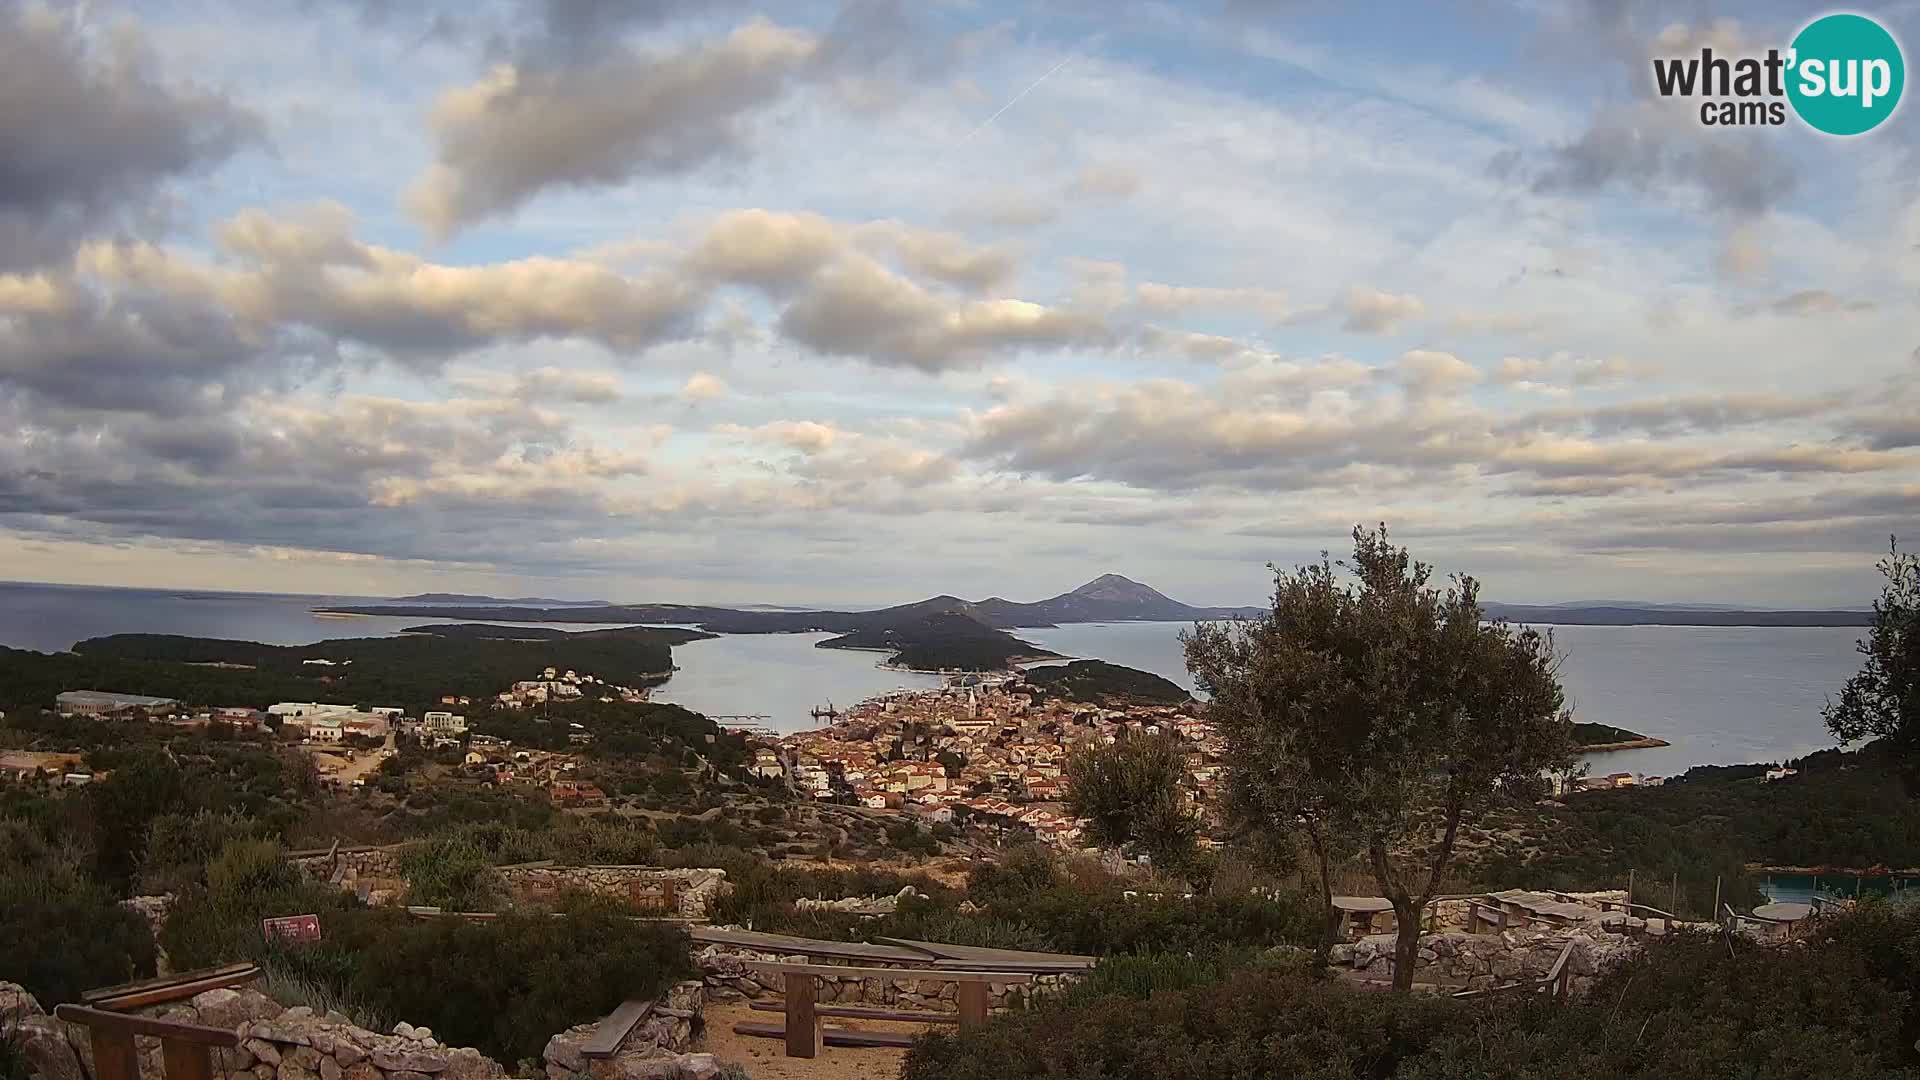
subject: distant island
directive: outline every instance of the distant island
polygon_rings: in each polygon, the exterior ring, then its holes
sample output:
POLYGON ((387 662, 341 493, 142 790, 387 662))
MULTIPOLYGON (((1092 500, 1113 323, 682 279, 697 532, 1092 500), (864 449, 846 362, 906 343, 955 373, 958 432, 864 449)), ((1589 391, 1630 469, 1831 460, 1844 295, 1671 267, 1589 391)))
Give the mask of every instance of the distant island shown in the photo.
POLYGON ((1177 684, 1158 675, 1098 660, 1084 659, 1061 665, 1047 664, 1028 667, 1023 673, 1023 680, 1036 690, 1036 700, 1042 702, 1053 699, 1092 703, 1111 708, 1138 706, 1176 705, 1190 700, 1191 695, 1177 684))
POLYGON ((610 606, 611 602, 604 600, 573 601, 538 597, 502 598, 482 595, 451 593, 423 593, 393 598, 392 602, 399 604, 455 604, 466 606, 490 604, 524 606, 567 607, 599 607, 610 606))
MULTIPOLYGON (((825 632, 839 636, 819 643, 822 647, 887 651, 892 665, 920 670, 997 670, 1022 661, 1056 656, 1005 631, 1100 622, 1190 622, 1257 617, 1268 610, 1260 607, 1203 607, 1181 603, 1140 582, 1109 572, 1067 592, 1028 604, 996 596, 974 602, 946 594, 913 603, 872 610, 796 610, 763 605, 739 608, 676 604, 616 604, 497 600, 456 594, 421 594, 403 603, 315 608, 315 613, 463 619, 496 623, 605 623, 639 625, 693 625, 711 633, 739 634, 825 632)), ((1707 608, 1687 605, 1523 605, 1488 603, 1489 617, 1534 624, 1760 627, 1867 626, 1872 613, 1834 610, 1770 611, 1707 608)))
POLYGON ((435 624, 415 627, 394 637, 333 639, 293 647, 246 641, 152 634, 118 634, 79 641, 67 652, 51 654, 0 647, 0 708, 44 704, 66 690, 93 686, 125 693, 159 695, 201 704, 262 706, 278 701, 334 701, 399 705, 413 712, 434 707, 446 695, 488 700, 517 681, 538 678, 545 667, 590 673, 611 684, 643 689, 671 677, 673 645, 711 636, 700 631, 666 628, 605 629, 570 632, 549 628, 435 624))
POLYGON ((817 643, 817 647, 879 651, 889 653, 888 666, 920 671, 1002 671, 1022 662, 1056 658, 1060 655, 991 627, 959 611, 935 611, 888 626, 866 627, 817 643))
POLYGON ((1574 723, 1573 734, 1577 752, 1594 753, 1622 750, 1665 747, 1671 744, 1663 740, 1605 724, 1591 723, 1574 723))
MULTIPOLYGON (((1207 607, 1184 604, 1123 575, 1108 573, 1067 592, 1037 602, 1015 602, 996 596, 974 602, 946 594, 909 604, 870 610, 799 609, 770 605, 720 606, 677 604, 634 604, 498 599, 457 594, 423 594, 386 604, 318 607, 316 613, 474 619, 490 622, 688 624, 716 633, 830 632, 840 634, 902 628, 929 613, 958 612, 989 628, 1006 630, 1101 622, 1188 622, 1257 617, 1269 609, 1256 606, 1207 607)), ((1848 610, 1759 610, 1687 604, 1592 603, 1531 605, 1490 602, 1484 605, 1488 616, 1523 623, 1573 625, 1653 625, 1745 627, 1845 627, 1869 625, 1872 612, 1848 610)))
POLYGON ((1645 625, 1715 627, 1846 627, 1871 625, 1871 611, 1829 610, 1753 610, 1679 606, 1587 606, 1525 605, 1489 603, 1484 605, 1487 615, 1515 623, 1571 625, 1645 625))

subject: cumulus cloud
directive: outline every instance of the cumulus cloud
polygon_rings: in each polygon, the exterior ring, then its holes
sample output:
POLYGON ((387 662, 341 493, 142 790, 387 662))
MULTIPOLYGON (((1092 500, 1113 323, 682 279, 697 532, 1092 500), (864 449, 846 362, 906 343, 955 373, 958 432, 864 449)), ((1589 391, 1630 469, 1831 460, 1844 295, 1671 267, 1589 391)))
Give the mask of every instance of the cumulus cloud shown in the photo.
POLYGON ((1011 298, 949 301, 873 262, 834 263, 815 276, 807 290, 782 312, 777 323, 784 335, 823 354, 862 358, 875 363, 933 371, 978 366, 992 355, 1004 355, 1004 351, 1107 344, 1113 336, 1100 320, 1068 310, 1011 298))
POLYGON ((1337 308, 1344 313, 1343 329, 1353 332, 1375 334, 1391 332, 1399 322, 1423 316, 1426 307, 1418 297, 1408 294, 1396 294, 1357 285, 1347 291, 1337 308))
POLYGON ((1492 381, 1524 390, 1552 395, 1578 387, 1597 387, 1647 379, 1652 373, 1651 369, 1620 356, 1593 357, 1558 352, 1544 356, 1533 357, 1511 356, 1503 358, 1490 374, 1492 381))
POLYGON ((754 19, 725 36, 674 51, 619 51, 578 64, 546 68, 502 63, 476 83, 445 92, 434 105, 430 121, 438 146, 436 163, 408 194, 409 209, 431 230, 441 237, 466 224, 515 209, 549 185, 612 185, 640 175, 686 171, 740 147, 746 119, 775 99, 813 57, 821 42, 814 34, 754 19))
MULTIPOLYGON (((1362 487, 1383 494, 1445 483, 1449 491, 1490 493, 1497 482, 1516 495, 1599 494, 1679 482, 1725 482, 1730 478, 1771 475, 1820 477, 1896 473, 1920 463, 1913 455, 1862 446, 1838 434, 1832 442, 1777 443, 1728 435, 1738 424, 1704 415, 1711 403, 1658 402, 1593 411, 1565 410, 1558 423, 1508 421, 1445 393, 1473 383, 1480 373, 1449 354, 1417 350, 1404 356, 1396 378, 1417 391, 1403 398, 1383 379, 1301 396, 1259 394, 1230 379, 1212 389, 1177 379, 1093 383, 1020 396, 973 415, 960 455, 994 468, 1061 481, 1098 480, 1169 493, 1203 488, 1247 492, 1362 487)), ((1782 415, 1787 403, 1758 400, 1734 404, 1741 416, 1782 415)))
POLYGON ((730 389, 722 379, 706 372, 694 372, 684 383, 679 393, 681 398, 689 402, 699 402, 716 400, 728 396, 730 389))
POLYGON ((1422 396, 1454 395, 1483 380, 1485 376, 1481 370, 1450 353, 1433 350, 1412 350, 1402 354, 1398 363, 1398 370, 1401 380, 1411 393, 1422 396))
POLYGON ((81 34, 70 14, 30 3, 0 4, 0 168, 0 271, 32 266, 63 257, 78 237, 108 231, 143 215, 154 196, 166 182, 209 169, 261 135, 259 119, 223 94, 175 79, 160 71, 138 31, 129 26, 96 38, 81 34))
POLYGON ((148 245, 95 244, 82 251, 75 266, 86 278, 118 287, 134 287, 217 306, 237 321, 264 331, 292 323, 332 337, 368 345, 414 363, 438 366, 448 352, 501 342, 578 337, 621 351, 637 351, 686 333, 703 298, 697 284, 670 273, 625 276, 597 263, 539 256, 472 267, 440 264, 353 238, 350 217, 338 207, 323 207, 293 219, 278 219, 258 211, 245 211, 218 230, 219 243, 234 265, 203 262, 178 252, 148 245))
POLYGON ((1178 313, 1209 310, 1241 311, 1276 320, 1284 318, 1289 310, 1284 291, 1254 287, 1212 287, 1184 286, 1147 282, 1136 286, 1137 301, 1142 308, 1155 313, 1178 313))

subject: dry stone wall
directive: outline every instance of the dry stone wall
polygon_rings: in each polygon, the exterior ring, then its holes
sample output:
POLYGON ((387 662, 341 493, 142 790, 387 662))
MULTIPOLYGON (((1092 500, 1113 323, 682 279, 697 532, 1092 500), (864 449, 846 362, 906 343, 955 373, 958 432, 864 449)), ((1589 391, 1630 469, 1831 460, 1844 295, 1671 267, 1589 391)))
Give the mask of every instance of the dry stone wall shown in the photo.
MULTIPOLYGON (((864 960, 852 965, 840 965, 830 959, 755 951, 735 946, 710 945, 695 952, 694 959, 703 976, 708 1000, 735 1001, 785 993, 776 976, 757 974, 746 965, 755 962, 803 963, 832 966, 891 967, 902 966, 864 960)), ((957 1012, 956 985, 940 979, 913 977, 904 970, 901 978, 860 977, 855 975, 816 978, 816 1001, 825 1004, 862 1004, 931 1011, 957 1012)), ((1040 996, 1056 991, 1079 977, 1072 974, 1046 974, 1036 976, 1032 984, 989 982, 989 1009, 1003 1009, 1019 1003, 1025 995, 1040 996)))
MULTIPOLYGON (((1583 992, 1603 968, 1633 952, 1637 945, 1620 935, 1580 928, 1557 928, 1534 930, 1511 930, 1495 934, 1471 934, 1455 931, 1421 935, 1415 966, 1415 980, 1471 990, 1519 981, 1536 980, 1546 975, 1570 940, 1574 946, 1569 958, 1570 987, 1575 994, 1583 992)), ((1369 978, 1390 979, 1394 973, 1396 940, 1393 934, 1378 934, 1333 946, 1329 958, 1333 964, 1347 966, 1369 978)))
MULTIPOLYGON (((658 896, 671 889, 677 917, 705 920, 713 903, 727 886, 725 871, 717 868, 670 869, 644 866, 555 866, 548 863, 498 867, 496 873, 514 901, 524 903, 550 900, 566 891, 582 891, 623 900, 637 901, 658 896)), ((399 863, 406 845, 392 847, 344 850, 329 854, 306 854, 289 861, 307 877, 336 885, 374 906, 406 903, 407 883, 399 863)))
MULTIPOLYGON (((357 1027, 339 1013, 317 1014, 309 1007, 284 1007, 257 991, 222 989, 204 992, 187 1001, 141 1011, 155 1018, 234 1030, 243 1040, 235 1049, 213 1049, 213 1073, 217 1080, 493 1080, 507 1075, 501 1065, 472 1048, 450 1048, 439 1043, 428 1029, 396 1024, 395 1034, 382 1034, 357 1027)), ((38 1004, 13 984, 0 984, 0 1009, 10 996, 31 1003, 31 1013, 14 1025, 13 1037, 26 1048, 30 1076, 42 1080, 87 1080, 95 1075, 87 1030, 40 1013, 38 1004)), ((162 1080, 161 1050, 158 1038, 135 1036, 142 1080, 162 1080)))
POLYGON ((670 869, 642 866, 557 866, 535 865, 499 867, 497 873, 515 900, 523 902, 549 899, 565 891, 581 891, 622 900, 638 900, 662 894, 663 889, 670 889, 675 901, 675 914, 684 919, 705 920, 713 902, 727 886, 725 870, 715 868, 695 869, 670 869))

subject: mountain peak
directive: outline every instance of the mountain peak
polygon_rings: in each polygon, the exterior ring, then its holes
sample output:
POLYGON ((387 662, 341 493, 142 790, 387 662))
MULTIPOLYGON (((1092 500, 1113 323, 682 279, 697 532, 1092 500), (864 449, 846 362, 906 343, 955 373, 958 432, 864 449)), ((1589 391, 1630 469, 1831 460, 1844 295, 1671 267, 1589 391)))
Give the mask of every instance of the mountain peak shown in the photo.
POLYGON ((1151 587, 1118 574, 1108 573, 1100 576, 1071 591, 1068 595, 1081 598, 1168 603, 1168 598, 1151 587))

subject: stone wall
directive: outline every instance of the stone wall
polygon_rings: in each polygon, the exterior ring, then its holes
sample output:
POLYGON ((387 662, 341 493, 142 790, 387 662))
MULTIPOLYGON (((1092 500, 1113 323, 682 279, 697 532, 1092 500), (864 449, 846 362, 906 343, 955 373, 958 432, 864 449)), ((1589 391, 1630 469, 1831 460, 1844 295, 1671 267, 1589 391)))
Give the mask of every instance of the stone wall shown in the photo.
POLYGON ((675 898, 675 914, 683 919, 706 920, 712 903, 727 886, 725 870, 715 868, 693 869, 670 869, 642 866, 563 866, 531 865, 500 867, 497 872, 512 897, 518 902, 543 901, 566 891, 579 891, 635 902, 661 895, 662 886, 670 886, 675 898))
MULTIPOLYGON (((1539 979, 1547 973, 1570 940, 1574 947, 1569 957, 1570 989, 1577 994, 1585 991, 1599 970, 1636 950, 1635 942, 1619 935, 1582 928, 1543 928, 1535 930, 1511 930, 1496 934, 1470 934, 1456 930, 1421 935, 1415 966, 1415 981, 1473 990, 1513 982, 1539 979)), ((1333 964, 1350 967, 1370 978, 1391 979, 1394 971, 1396 938, 1390 934, 1378 934, 1334 946, 1329 956, 1333 964)))
MULTIPOLYGON (((702 973, 708 1000, 735 1001, 785 993, 777 976, 757 974, 746 966, 751 962, 778 962, 841 966, 909 968, 915 966, 866 961, 839 965, 835 960, 755 951, 734 946, 710 945, 695 951, 694 961, 702 973)), ((816 1000, 821 1003, 862 1004, 931 1011, 957 1012, 956 984, 933 978, 866 978, 850 976, 816 979, 816 1000)), ((1024 995, 1038 996, 1056 991, 1079 976, 1072 974, 1048 974, 1036 976, 1032 984, 989 982, 989 1009, 1004 1009, 1020 1002, 1024 995)))
POLYGON ((291 858, 289 863, 310 879, 324 881, 353 893, 366 903, 379 906, 405 902, 406 883, 398 862, 407 845, 397 845, 393 847, 343 850, 331 854, 305 855, 291 858))
MULTIPOLYGON (((307 1007, 285 1008, 257 991, 221 989, 204 992, 187 1001, 140 1011, 160 1019, 234 1030, 243 1040, 237 1048, 211 1050, 215 1080, 493 1080, 507 1075, 501 1065, 472 1048, 449 1048, 436 1041, 429 1030, 398 1024, 394 1034, 381 1034, 357 1027, 340 1014, 317 1015, 307 1007)), ((26 1048, 30 1075, 38 1080, 87 1080, 94 1075, 90 1037, 85 1029, 40 1013, 36 1002, 26 1018, 15 1023, 14 1038, 26 1048)), ((158 1038, 135 1036, 142 1080, 162 1080, 161 1050, 158 1038)), ((0 1006, 10 996, 33 1000, 11 984, 0 984, 0 1006)))
POLYGON ((586 1059, 580 1049, 598 1027, 599 1021, 579 1025, 553 1036, 543 1049, 542 1060, 547 1080, 711 1080, 721 1069, 712 1055, 686 1053, 701 1029, 704 993, 701 981, 688 981, 675 985, 658 1001, 646 1019, 632 1029, 608 1059, 586 1059))
MULTIPOLYGON (((675 896, 675 915, 686 919, 706 920, 711 905, 726 887, 725 870, 708 868, 675 869, 641 866, 554 866, 547 863, 497 867, 498 876, 513 900, 522 903, 550 900, 565 891, 581 891, 635 902, 660 895, 662 884, 670 883, 675 896)), ((344 850, 332 854, 301 855, 289 862, 311 879, 328 881, 374 906, 406 903, 407 884, 399 863, 406 844, 391 847, 344 850)))

